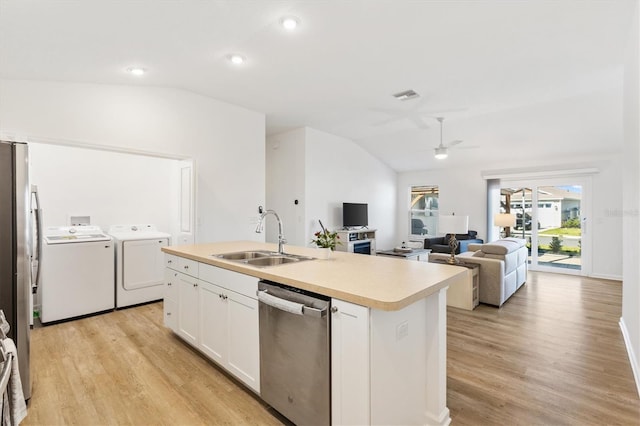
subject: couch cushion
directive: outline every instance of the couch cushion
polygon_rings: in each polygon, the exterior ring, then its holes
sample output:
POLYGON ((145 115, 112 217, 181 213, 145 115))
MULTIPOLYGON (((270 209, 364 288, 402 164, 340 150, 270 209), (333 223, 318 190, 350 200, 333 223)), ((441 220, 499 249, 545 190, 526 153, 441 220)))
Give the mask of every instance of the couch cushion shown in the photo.
POLYGON ((520 246, 515 242, 504 240, 498 240, 491 243, 484 244, 481 249, 485 254, 504 255, 513 251, 517 250, 520 246))
POLYGON ((508 241, 517 244, 518 247, 522 247, 526 245, 526 239, 512 237, 507 237, 497 241, 508 241))

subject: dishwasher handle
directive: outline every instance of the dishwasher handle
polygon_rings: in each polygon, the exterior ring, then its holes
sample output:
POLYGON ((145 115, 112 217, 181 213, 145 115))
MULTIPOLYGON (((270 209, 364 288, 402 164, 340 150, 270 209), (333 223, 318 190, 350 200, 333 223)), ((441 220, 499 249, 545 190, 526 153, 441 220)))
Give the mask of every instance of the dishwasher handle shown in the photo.
POLYGON ((306 306, 306 305, 280 298, 268 293, 266 289, 257 291, 258 301, 281 310, 295 314, 321 318, 325 317, 327 313, 327 309, 320 309, 306 306))

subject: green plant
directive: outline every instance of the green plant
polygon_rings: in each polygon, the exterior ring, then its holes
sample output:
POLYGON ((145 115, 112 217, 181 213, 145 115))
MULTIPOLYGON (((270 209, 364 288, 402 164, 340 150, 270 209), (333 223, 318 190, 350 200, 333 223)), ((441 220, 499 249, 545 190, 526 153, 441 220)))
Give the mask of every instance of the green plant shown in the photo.
POLYGON ((562 228, 581 228, 580 218, 572 218, 567 220, 562 223, 562 228))
POLYGON ((559 253, 562 249, 562 241, 561 237, 555 236, 553 236, 550 244, 550 248, 553 254, 554 253, 559 253))
POLYGON ((338 244, 343 244, 339 241, 339 237, 337 232, 331 232, 327 229, 323 229, 323 231, 319 231, 314 234, 315 238, 311 240, 311 243, 315 243, 317 247, 325 248, 329 248, 333 251, 338 244))

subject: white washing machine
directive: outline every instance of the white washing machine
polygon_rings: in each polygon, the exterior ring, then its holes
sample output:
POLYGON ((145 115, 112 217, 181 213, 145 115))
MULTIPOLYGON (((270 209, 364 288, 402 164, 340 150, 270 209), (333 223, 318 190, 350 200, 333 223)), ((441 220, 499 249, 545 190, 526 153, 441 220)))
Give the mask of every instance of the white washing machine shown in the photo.
POLYGON ((47 228, 44 233, 44 243, 42 247, 41 274, 42 279, 41 292, 41 322, 46 323, 107 311, 114 309, 114 266, 113 262, 114 244, 110 236, 104 234, 99 226, 60 226, 47 228))
POLYGON ((170 234, 158 231, 154 225, 148 224, 137 224, 133 225, 112 225, 107 233, 115 239, 116 278, 115 282, 116 308, 120 308, 163 299, 164 269, 164 258, 161 248, 170 245, 170 234))

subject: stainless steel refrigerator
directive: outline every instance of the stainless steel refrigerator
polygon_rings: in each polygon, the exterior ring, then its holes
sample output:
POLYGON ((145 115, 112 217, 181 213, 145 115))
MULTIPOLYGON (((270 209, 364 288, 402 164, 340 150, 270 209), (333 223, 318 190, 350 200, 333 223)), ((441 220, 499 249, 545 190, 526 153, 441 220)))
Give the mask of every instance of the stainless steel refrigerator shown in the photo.
POLYGON ((33 238, 38 238, 33 230, 31 209, 32 192, 29 182, 29 168, 28 147, 26 143, 0 141, 0 307, 11 327, 9 334, 16 344, 18 352, 18 361, 25 399, 31 399, 30 352, 30 327, 32 316, 32 286, 32 258, 37 257, 37 248, 33 238))

